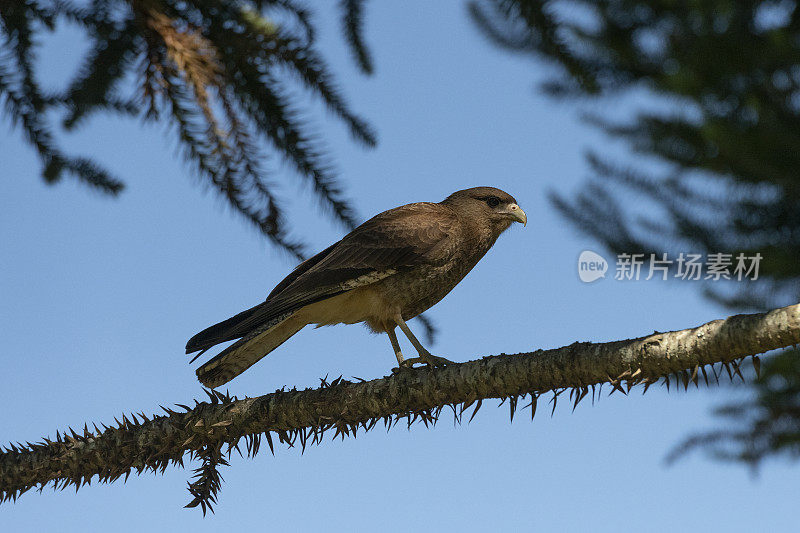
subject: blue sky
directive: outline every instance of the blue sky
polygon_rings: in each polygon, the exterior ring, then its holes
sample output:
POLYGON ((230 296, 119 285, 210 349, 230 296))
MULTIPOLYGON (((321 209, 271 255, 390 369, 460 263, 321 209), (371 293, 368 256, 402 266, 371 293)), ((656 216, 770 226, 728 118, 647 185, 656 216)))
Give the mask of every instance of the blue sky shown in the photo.
MULTIPOLYGON (((573 412, 562 404, 551 419, 544 411, 532 423, 522 412, 511 425, 506 407, 489 401, 470 425, 455 426, 445 417, 434 429, 398 427, 299 451, 280 448, 251 460, 234 457, 223 473, 225 480, 215 516, 185 509, 187 469, 131 477, 128 482, 24 495, 17 503, 0 505, 0 531, 17 531, 297 529, 406 531, 412 529, 611 531, 633 526, 649 530, 791 530, 798 495, 795 466, 780 459, 767 463, 756 478, 744 468, 712 462, 697 454, 665 467, 663 457, 685 435, 713 424, 709 409, 735 393, 730 388, 668 393, 659 387, 641 395, 603 397, 596 406, 584 402, 573 412)), ((533 89, 549 69, 529 59, 513 57, 488 45, 469 22, 463 2, 416 2, 370 4, 366 33, 378 70, 372 78, 359 75, 341 38, 333 10, 319 13, 322 47, 354 109, 375 124, 381 138, 377 149, 367 151, 352 143, 345 128, 313 103, 309 115, 325 138, 346 189, 363 218, 407 202, 440 200, 455 190, 478 185, 495 185, 513 194, 528 214, 528 227, 513 226, 460 285, 428 314, 441 330, 432 352, 456 360, 560 346, 577 341, 607 341, 693 326, 729 313, 702 299, 691 282, 579 282, 575 264, 580 251, 598 248, 568 225, 547 202, 546 193, 578 191, 588 171, 581 155, 589 146, 615 156, 625 151, 579 121, 575 108, 548 100, 533 89)), ((69 426, 108 421, 130 411, 158 412, 158 404, 185 403, 204 396, 182 347, 197 330, 261 301, 294 265, 199 184, 179 157, 171 131, 99 115, 61 141, 70 152, 91 155, 126 179, 129 187, 119 199, 104 198, 67 179, 52 188, 42 184, 37 159, 15 131, 0 129, 3 178, 0 182, 0 339, 5 382, 0 391, 0 438, 1 442, 35 440, 69 426)), ((356 326, 304 330, 231 384, 231 394, 253 396, 285 386, 314 387, 323 376, 385 376, 394 361, 388 339, 356 326)), ((288 166, 271 157, 275 179, 289 204, 295 232, 319 250, 342 235, 288 166)), ((46 83, 65 79, 83 50, 79 33, 61 30, 42 53, 41 76, 46 83)))

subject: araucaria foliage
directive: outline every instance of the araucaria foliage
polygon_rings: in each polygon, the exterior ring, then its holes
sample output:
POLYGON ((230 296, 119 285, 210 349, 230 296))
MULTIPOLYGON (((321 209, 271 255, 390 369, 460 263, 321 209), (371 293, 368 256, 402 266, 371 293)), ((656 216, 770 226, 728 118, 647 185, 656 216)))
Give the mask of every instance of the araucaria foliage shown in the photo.
MULTIPOLYGON (((315 32, 308 12, 292 1, 154 0, 93 1, 79 6, 67 1, 27 0, 0 0, 0 100, 4 101, 6 114, 40 155, 44 179, 52 184, 67 174, 112 196, 122 191, 123 182, 89 158, 67 155, 59 149, 47 113, 55 107, 63 111, 63 126, 69 130, 96 111, 140 116, 149 121, 161 120, 171 126, 177 134, 184 155, 196 173, 242 215, 278 245, 301 258, 302 245, 287 235, 282 207, 264 166, 265 147, 270 147, 294 165, 299 175, 308 180, 325 207, 347 228, 356 224, 353 210, 335 182, 335 175, 318 141, 301 118, 301 109, 292 102, 288 89, 297 83, 321 98, 332 113, 347 124, 354 138, 370 147, 376 143, 375 135, 368 124, 352 112, 334 85, 330 71, 315 47, 315 32), (35 77, 36 44, 41 34, 67 21, 84 29, 91 43, 79 69, 63 89, 51 94, 43 92, 35 77)), ((360 44, 358 2, 344 6, 351 42, 360 44)), ((369 64, 364 51, 357 54, 362 67, 369 64)))

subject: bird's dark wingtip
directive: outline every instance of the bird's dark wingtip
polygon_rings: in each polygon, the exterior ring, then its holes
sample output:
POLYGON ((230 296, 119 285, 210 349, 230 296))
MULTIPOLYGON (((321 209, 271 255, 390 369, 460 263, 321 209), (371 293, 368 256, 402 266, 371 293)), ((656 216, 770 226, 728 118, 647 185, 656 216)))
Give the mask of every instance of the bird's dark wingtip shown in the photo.
MULTIPOLYGON (((192 363, 206 352, 210 348, 206 348, 201 350, 190 360, 190 364, 192 363)), ((192 351, 197 351, 197 349, 191 351, 190 352, 188 346, 187 349, 187 354, 194 352, 192 351)))
POLYGON ((185 349, 187 354, 200 350, 204 348, 203 343, 204 345, 203 339, 207 336, 206 334, 209 328, 201 332, 196 334, 190 338, 187 342, 185 349))
POLYGON ((192 337, 187 343, 185 347, 186 354, 189 354, 194 352, 200 349, 195 343, 195 337, 192 337))

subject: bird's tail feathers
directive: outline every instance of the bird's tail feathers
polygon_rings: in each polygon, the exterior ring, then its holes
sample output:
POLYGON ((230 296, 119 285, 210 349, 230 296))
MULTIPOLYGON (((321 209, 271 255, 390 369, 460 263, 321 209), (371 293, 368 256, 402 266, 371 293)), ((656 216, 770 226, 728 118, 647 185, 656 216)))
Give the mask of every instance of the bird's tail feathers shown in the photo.
POLYGON ((288 312, 242 338, 199 367, 196 371, 199 381, 210 388, 216 388, 230 381, 275 349, 305 326, 305 323, 293 318, 294 312, 288 312))
POLYGON ((266 302, 264 302, 203 330, 195 335, 187 342, 186 349, 187 354, 198 351, 200 352, 192 361, 208 349, 216 345, 224 342, 242 337, 247 333, 247 324, 256 313, 263 310, 266 302))

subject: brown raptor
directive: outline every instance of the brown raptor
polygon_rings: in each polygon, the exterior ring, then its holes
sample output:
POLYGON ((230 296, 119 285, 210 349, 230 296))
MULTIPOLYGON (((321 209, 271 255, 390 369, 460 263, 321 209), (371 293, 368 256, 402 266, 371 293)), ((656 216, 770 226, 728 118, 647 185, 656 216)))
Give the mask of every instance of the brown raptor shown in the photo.
POLYGON ((364 322, 375 332, 387 332, 400 368, 419 362, 434 366, 449 363, 446 359, 430 355, 405 323, 438 302, 455 287, 488 251, 502 232, 514 222, 527 223, 527 217, 514 198, 502 190, 491 187, 477 187, 455 192, 439 203, 422 202, 405 205, 378 214, 326 249, 302 263, 275 287, 264 302, 200 332, 188 340, 186 353, 203 352, 220 343, 240 339, 197 369, 198 380, 211 388, 228 382, 272 351, 308 324, 325 325, 364 322), (396 326, 402 330, 419 353, 418 358, 404 359, 395 332, 396 326))

